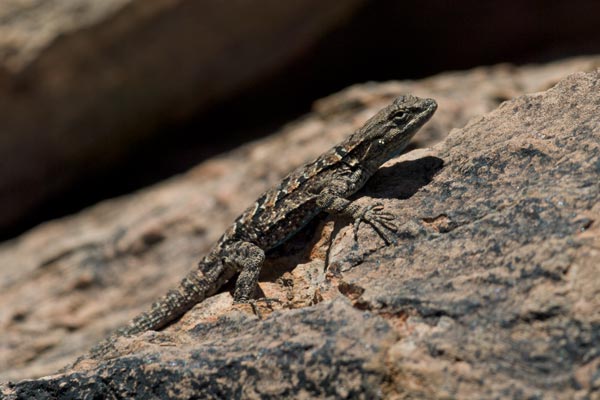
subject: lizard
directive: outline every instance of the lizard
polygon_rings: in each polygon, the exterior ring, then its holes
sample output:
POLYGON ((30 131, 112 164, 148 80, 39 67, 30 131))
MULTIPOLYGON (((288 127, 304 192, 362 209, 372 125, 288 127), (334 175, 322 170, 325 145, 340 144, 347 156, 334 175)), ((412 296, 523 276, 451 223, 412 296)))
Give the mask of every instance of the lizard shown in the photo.
POLYGON ((414 135, 430 118, 437 108, 436 100, 408 95, 403 95, 381 110, 345 140, 314 160, 298 168, 289 174, 276 186, 263 193, 254 204, 244 211, 223 234, 196 267, 187 274, 176 288, 171 290, 152 305, 149 311, 139 314, 125 327, 117 331, 118 335, 128 336, 151 330, 161 330, 176 321, 194 306, 215 293, 227 282, 237 275, 233 298, 236 303, 251 302, 258 283, 258 279, 266 252, 285 242, 321 212, 353 218, 355 239, 361 222, 368 223, 387 244, 394 241, 394 233, 397 229, 393 215, 385 211, 381 203, 375 202, 361 206, 347 198, 358 191, 383 163, 401 153, 414 135))

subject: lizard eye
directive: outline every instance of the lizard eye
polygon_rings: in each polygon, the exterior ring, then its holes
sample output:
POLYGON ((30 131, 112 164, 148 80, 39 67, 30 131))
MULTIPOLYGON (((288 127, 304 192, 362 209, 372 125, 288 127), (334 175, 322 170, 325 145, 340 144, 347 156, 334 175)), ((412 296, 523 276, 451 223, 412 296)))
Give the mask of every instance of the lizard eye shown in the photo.
POLYGON ((406 112, 398 112, 393 118, 394 122, 399 123, 403 122, 406 118, 407 114, 406 112))

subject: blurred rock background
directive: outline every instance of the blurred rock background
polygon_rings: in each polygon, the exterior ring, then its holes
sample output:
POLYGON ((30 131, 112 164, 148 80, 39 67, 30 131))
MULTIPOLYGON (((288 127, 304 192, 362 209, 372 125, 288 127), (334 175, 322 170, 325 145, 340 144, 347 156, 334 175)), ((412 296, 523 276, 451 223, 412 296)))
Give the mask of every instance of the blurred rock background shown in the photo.
POLYGON ((217 1, 167 0, 5 0, 0 3, 0 237, 6 240, 44 221, 72 213, 101 200, 132 191, 184 171, 209 157, 276 130, 280 125, 308 112, 314 100, 361 81, 421 78, 438 72, 497 63, 542 63, 570 56, 600 52, 599 2, 593 0, 480 2, 472 0, 413 2, 348 0, 332 2, 305 0, 301 2, 260 1, 260 5, 242 0, 217 1))

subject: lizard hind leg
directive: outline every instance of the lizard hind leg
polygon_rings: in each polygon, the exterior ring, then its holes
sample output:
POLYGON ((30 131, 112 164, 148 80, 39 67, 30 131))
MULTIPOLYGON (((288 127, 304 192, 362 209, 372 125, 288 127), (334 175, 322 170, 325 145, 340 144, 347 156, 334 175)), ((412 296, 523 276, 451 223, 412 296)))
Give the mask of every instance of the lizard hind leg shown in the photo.
POLYGON ((227 247, 228 254, 224 261, 233 266, 240 272, 235 285, 234 296, 235 303, 245 303, 250 301, 254 294, 257 286, 259 276, 265 257, 264 251, 259 247, 249 242, 237 242, 227 247))

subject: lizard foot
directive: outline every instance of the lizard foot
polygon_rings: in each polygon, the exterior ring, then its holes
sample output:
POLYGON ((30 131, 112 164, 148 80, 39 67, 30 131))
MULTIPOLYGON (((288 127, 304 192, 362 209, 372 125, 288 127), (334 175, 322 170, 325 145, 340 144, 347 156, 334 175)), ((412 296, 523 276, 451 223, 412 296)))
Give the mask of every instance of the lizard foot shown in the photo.
POLYGON ((262 315, 258 306, 258 303, 263 302, 264 302, 269 309, 273 310, 272 304, 275 303, 282 304, 284 303, 280 300, 276 298, 260 298, 258 299, 251 299, 246 302, 252 307, 252 309, 254 314, 260 319, 262 319, 262 315))
POLYGON ((354 216, 354 236, 356 241, 358 237, 358 231, 361 223, 364 222, 370 225, 375 231, 386 243, 388 245, 396 242, 395 232, 397 232, 398 228, 394 221, 396 218, 393 214, 384 211, 384 207, 382 203, 377 202, 366 206, 359 210, 354 216))

